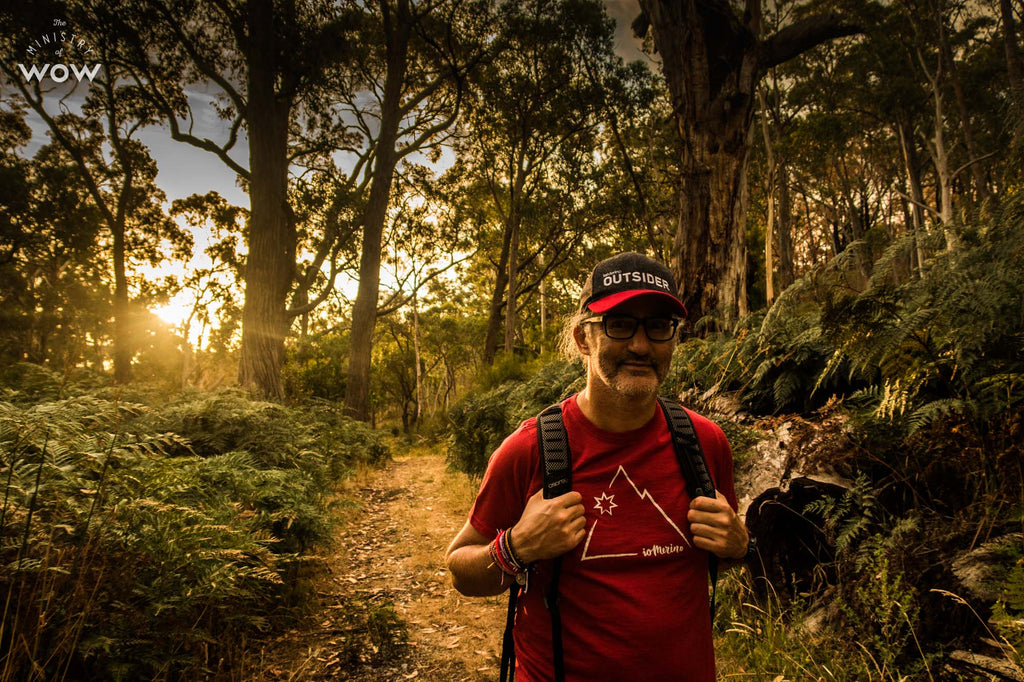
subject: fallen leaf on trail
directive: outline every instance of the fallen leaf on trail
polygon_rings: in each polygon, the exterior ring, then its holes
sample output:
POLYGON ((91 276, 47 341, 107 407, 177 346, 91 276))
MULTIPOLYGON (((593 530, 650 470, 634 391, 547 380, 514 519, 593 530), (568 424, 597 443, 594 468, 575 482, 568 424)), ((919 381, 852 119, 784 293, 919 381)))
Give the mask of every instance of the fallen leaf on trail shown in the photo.
POLYGON ((456 648, 460 643, 461 639, 460 637, 456 637, 444 646, 449 649, 456 648))

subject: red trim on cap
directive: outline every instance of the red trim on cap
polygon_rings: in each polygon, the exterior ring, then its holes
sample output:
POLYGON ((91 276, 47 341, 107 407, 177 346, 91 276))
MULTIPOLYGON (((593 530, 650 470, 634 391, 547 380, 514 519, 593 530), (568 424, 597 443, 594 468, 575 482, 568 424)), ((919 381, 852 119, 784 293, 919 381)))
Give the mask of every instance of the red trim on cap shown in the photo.
POLYGON ((651 294, 657 295, 671 302, 677 313, 683 316, 687 314, 686 309, 678 298, 661 290, 640 289, 642 290, 631 290, 613 293, 589 304, 588 309, 597 313, 604 313, 618 305, 637 296, 651 294))

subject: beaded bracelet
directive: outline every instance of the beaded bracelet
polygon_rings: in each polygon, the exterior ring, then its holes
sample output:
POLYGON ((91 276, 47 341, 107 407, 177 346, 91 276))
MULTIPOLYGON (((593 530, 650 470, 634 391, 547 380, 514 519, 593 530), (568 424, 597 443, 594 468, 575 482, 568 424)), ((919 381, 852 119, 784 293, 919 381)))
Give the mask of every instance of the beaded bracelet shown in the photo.
POLYGON ((528 585, 528 579, 530 566, 522 562, 512 547, 510 529, 500 531, 496 537, 489 545, 489 552, 493 563, 499 567, 503 575, 511 575, 519 585, 528 585))

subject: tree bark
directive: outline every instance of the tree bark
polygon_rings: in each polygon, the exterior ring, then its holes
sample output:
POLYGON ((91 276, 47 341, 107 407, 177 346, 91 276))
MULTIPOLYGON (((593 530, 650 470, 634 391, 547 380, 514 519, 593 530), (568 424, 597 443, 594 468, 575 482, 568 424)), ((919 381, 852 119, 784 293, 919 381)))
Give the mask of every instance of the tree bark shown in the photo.
POLYGON ((525 173, 520 156, 520 163, 516 170, 516 176, 510 194, 510 210, 508 218, 508 229, 510 233, 509 258, 508 292, 506 304, 505 329, 505 342, 504 347, 505 353, 511 356, 514 351, 514 344, 517 327, 517 306, 520 236, 522 209, 522 196, 525 179, 525 173))
POLYGON ((793 226, 788 166, 785 159, 781 159, 778 164, 776 177, 778 184, 778 197, 776 215, 776 232, 778 257, 777 288, 780 293, 789 287, 795 280, 795 259, 793 239, 793 226))
POLYGON ((415 400, 416 404, 415 421, 418 423, 422 415, 423 392, 422 385, 421 334, 419 319, 417 289, 414 282, 412 299, 413 315, 413 330, 415 373, 415 400))
POLYGON ((129 319, 130 306, 125 261, 125 227, 122 220, 121 225, 111 225, 113 240, 113 260, 115 285, 114 290, 114 322, 113 359, 115 383, 126 384, 131 380, 132 368, 132 354, 131 333, 132 325, 129 319))
POLYGON ((483 354, 483 361, 485 365, 492 366, 497 353, 498 338, 502 317, 501 312, 504 302, 505 292, 508 282, 508 263, 511 246, 512 235, 509 229, 509 222, 506 220, 506 229, 503 230, 502 247, 496 268, 494 289, 493 287, 483 354))
POLYGON ((275 91, 280 69, 277 58, 273 3, 269 0, 253 0, 249 3, 248 94, 247 118, 250 156, 250 213, 248 239, 249 250, 245 271, 245 299, 242 317, 242 338, 239 369, 239 381, 241 385, 267 398, 279 398, 282 394, 280 371, 284 358, 284 342, 290 321, 286 311, 287 294, 294 278, 296 243, 296 231, 287 203, 288 151, 288 123, 292 100, 275 91))
POLYGON ((353 309, 351 341, 345 400, 346 411, 353 417, 364 421, 369 418, 369 389, 372 347, 372 338, 376 323, 379 289, 382 240, 394 171, 398 160, 396 145, 401 117, 401 98, 408 62, 408 49, 412 25, 408 0, 398 0, 397 15, 392 19, 387 1, 381 3, 386 39, 386 72, 381 115, 381 126, 376 146, 376 156, 369 196, 363 218, 363 238, 359 274, 359 286, 353 309))
POLYGON ((764 242, 765 246, 765 268, 766 302, 769 308, 775 300, 774 263, 774 251, 773 247, 776 223, 777 169, 777 163, 774 148, 774 141, 769 120, 770 114, 763 88, 759 88, 757 92, 760 105, 761 117, 761 127, 764 143, 767 168, 767 211, 764 242))
POLYGON ((914 248, 912 256, 912 272, 919 272, 924 256, 921 243, 924 227, 924 196, 913 138, 913 132, 905 116, 898 116, 897 130, 910 193, 910 204, 909 211, 911 222, 908 228, 914 237, 914 248))

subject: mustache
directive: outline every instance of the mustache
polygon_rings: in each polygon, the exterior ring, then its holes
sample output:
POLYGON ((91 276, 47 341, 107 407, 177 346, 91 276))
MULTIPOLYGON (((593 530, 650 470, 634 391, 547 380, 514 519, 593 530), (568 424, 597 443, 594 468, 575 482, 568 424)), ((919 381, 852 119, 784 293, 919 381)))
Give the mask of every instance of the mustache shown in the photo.
POLYGON ((656 366, 655 361, 648 355, 641 355, 628 350, 624 355, 619 358, 617 364, 634 363, 646 364, 652 367, 656 366))

